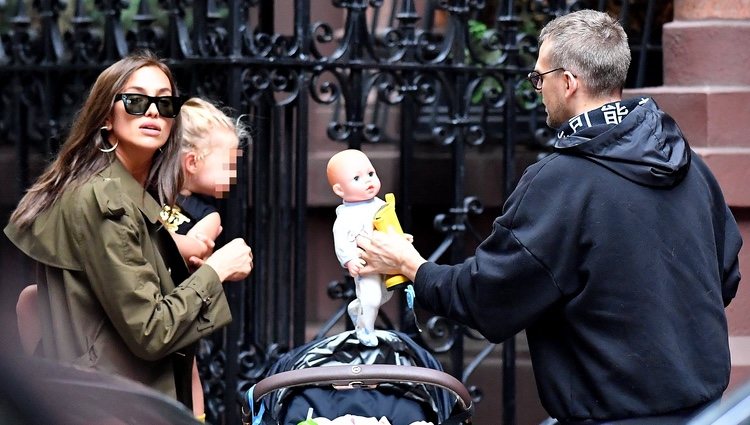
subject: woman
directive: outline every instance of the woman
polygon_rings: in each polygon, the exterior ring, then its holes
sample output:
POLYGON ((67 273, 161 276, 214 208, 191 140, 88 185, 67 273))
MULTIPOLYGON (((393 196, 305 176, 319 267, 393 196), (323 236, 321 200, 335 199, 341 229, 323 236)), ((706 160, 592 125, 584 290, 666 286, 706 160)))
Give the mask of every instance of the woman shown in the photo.
POLYGON ((37 262, 42 339, 41 351, 44 356, 129 377, 163 392, 191 406, 191 373, 196 341, 230 322, 231 317, 221 282, 246 278, 252 268, 252 252, 243 240, 235 239, 210 255, 194 273, 190 275, 171 237, 159 219, 160 205, 172 205, 182 184, 179 164, 180 148, 176 139, 180 102, 170 70, 149 52, 124 58, 100 73, 59 154, 22 199, 4 232, 17 247, 37 262), (158 194, 158 203, 151 194, 158 194))

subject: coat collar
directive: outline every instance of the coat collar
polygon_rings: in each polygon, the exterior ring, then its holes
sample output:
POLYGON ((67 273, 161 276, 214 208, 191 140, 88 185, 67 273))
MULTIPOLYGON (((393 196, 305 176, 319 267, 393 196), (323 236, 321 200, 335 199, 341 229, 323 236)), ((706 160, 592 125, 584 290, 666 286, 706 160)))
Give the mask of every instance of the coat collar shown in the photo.
POLYGON ((161 208, 158 202, 137 182, 126 168, 122 164, 119 160, 115 160, 110 166, 102 171, 99 175, 106 180, 107 179, 119 180, 121 192, 130 199, 139 209, 150 223, 154 224, 160 221, 160 216, 161 208))

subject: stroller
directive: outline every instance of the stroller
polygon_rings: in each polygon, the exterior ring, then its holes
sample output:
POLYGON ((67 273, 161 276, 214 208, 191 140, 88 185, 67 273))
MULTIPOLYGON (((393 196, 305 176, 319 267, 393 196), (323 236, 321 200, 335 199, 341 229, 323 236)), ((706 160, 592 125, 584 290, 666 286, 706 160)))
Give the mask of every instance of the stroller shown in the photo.
POLYGON ((242 406, 243 425, 297 425, 309 417, 325 417, 331 419, 347 414, 377 418, 386 417, 392 425, 407 425, 416 421, 425 421, 445 425, 471 424, 473 409, 471 397, 461 382, 443 371, 439 362, 405 334, 395 331, 375 330, 379 342, 376 347, 368 347, 359 343, 354 331, 345 332, 308 343, 283 355, 269 370, 267 377, 248 390, 242 406))

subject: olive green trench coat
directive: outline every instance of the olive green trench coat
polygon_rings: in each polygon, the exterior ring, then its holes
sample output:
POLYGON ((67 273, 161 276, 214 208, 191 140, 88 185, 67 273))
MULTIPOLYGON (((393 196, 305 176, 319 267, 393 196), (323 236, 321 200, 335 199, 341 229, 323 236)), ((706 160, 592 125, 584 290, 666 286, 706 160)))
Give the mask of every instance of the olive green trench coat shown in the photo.
POLYGON ((231 315, 219 276, 206 264, 190 275, 171 237, 159 220, 160 206, 116 159, 111 166, 76 189, 70 189, 51 207, 37 218, 29 228, 20 229, 9 223, 4 232, 14 244, 36 262, 42 324, 42 354, 47 357, 127 377, 165 393, 191 406, 190 382, 196 342, 231 321, 231 315))

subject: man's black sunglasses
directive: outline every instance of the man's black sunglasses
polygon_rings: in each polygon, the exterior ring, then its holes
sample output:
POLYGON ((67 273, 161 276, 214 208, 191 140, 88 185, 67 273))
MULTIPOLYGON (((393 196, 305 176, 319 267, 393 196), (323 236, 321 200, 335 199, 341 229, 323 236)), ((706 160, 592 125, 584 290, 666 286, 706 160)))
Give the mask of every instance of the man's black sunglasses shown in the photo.
POLYGON ((122 100, 126 113, 133 115, 144 115, 149 108, 151 104, 155 104, 158 112, 162 117, 173 118, 177 116, 183 103, 183 99, 177 96, 159 96, 153 97, 142 94, 128 93, 120 93, 115 96, 115 101, 122 100))

